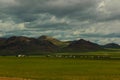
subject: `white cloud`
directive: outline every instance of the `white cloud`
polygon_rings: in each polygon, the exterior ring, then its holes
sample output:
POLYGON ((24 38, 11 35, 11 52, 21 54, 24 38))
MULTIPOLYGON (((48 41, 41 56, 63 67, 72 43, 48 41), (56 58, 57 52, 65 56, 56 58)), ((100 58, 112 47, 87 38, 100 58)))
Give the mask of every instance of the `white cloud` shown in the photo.
POLYGON ((8 21, 4 21, 0 20, 0 30, 5 32, 9 31, 22 30, 26 27, 25 26, 24 23, 18 23, 18 24, 13 21, 9 20, 8 21))
POLYGON ((110 20, 108 19, 115 19, 113 18, 117 19, 115 18, 120 18, 120 17, 118 17, 120 14, 120 8, 119 10, 120 4, 119 6, 120 0, 100 0, 102 1, 98 3, 98 6, 96 10, 97 11, 97 15, 98 19, 105 20, 106 19, 110 20))

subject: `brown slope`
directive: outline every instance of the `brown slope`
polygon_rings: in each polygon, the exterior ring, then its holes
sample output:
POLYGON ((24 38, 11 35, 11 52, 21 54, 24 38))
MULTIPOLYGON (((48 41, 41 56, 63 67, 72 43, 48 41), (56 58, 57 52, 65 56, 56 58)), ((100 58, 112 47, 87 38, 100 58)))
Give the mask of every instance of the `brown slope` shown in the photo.
POLYGON ((50 42, 45 40, 40 41, 40 40, 34 38, 30 38, 21 36, 18 37, 14 36, 9 38, 8 38, 5 42, 3 46, 1 48, 5 50, 21 51, 33 51, 48 52, 54 52, 57 48, 57 46, 56 46, 50 42))
POLYGON ((73 41, 66 47, 67 50, 74 51, 93 51, 102 49, 101 46, 95 43, 93 43, 89 41, 83 40, 85 39, 79 39, 81 40, 73 41))
POLYGON ((57 46, 62 47, 64 47, 68 45, 68 43, 64 42, 61 41, 55 38, 44 35, 42 36, 41 36, 37 39, 41 40, 45 40, 50 42, 57 46))

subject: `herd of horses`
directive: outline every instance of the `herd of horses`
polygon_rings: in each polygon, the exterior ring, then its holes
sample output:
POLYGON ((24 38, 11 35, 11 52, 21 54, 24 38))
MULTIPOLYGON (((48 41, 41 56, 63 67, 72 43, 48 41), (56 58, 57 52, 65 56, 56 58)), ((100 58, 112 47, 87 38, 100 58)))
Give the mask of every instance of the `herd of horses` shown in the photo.
MULTIPOLYGON (((68 58, 75 59, 85 59, 98 60, 120 60, 120 58, 111 57, 111 55, 45 55, 45 57, 54 58, 66 58, 70 59, 68 58)), ((26 55, 17 55, 17 57, 26 57, 26 55)))
POLYGON ((63 58, 72 58, 85 59, 111 59, 111 56, 109 55, 48 55, 45 57, 50 57, 63 58))

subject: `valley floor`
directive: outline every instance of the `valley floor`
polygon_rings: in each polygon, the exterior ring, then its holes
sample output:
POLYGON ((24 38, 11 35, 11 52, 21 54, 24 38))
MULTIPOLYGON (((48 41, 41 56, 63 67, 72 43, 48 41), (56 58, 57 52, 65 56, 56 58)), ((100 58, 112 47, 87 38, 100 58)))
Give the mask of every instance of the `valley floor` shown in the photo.
MULTIPOLYGON (((49 58, 37 56, 33 56, 35 57, 20 57, 22 58, 14 57, 0 57, 0 76, 3 77, 11 77, 11 79, 9 78, 8 80, 30 80, 28 79, 35 80, 120 80, 120 61, 118 60, 84 60, 78 59, 60 58, 62 59, 54 58, 49 58), (13 78, 15 77, 16 79, 13 78)), ((5 78, 1 78, 0 80, 5 80, 5 78)))

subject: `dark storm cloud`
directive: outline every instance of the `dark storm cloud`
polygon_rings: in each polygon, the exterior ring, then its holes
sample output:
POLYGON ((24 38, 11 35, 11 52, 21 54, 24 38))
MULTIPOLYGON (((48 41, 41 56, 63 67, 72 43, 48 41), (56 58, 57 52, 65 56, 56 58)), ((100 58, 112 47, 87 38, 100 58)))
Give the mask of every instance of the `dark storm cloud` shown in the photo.
MULTIPOLYGON (((23 20, 24 21, 28 21, 26 22, 32 21, 36 19, 37 19, 37 14, 42 13, 48 13, 54 15, 58 16, 56 17, 61 17, 62 15, 62 17, 66 16, 71 17, 76 17, 81 16, 78 18, 82 17, 80 18, 86 18, 85 14, 86 15, 87 13, 87 16, 89 12, 86 12, 90 10, 88 9, 94 9, 96 5, 98 0, 73 0, 75 1, 71 0, 14 0, 15 3, 11 5, 7 6, 4 6, 2 10, 1 8, 1 12, 2 12, 7 15, 14 16, 19 19, 23 20)), ((88 15, 87 19, 89 17, 88 15)))
MULTIPOLYGON (((106 0, 106 4, 105 1, 103 0, 10 0, 9 1, 9 3, 5 3, 5 1, 8 2, 5 0, 3 4, 4 5, 1 5, 2 8, 0 9, 2 16, 0 16, 1 17, 12 16, 13 17, 21 20, 22 21, 27 22, 31 22, 37 19, 38 17, 37 15, 40 13, 48 13, 54 15, 58 17, 63 17, 67 16, 68 17, 77 19, 81 20, 85 20, 87 19, 96 21, 94 20, 110 20, 110 19, 112 20, 118 18, 116 19, 120 19, 119 13, 120 12, 116 10, 112 10, 117 7, 114 7, 114 5, 108 5, 111 3, 107 0, 106 0), (105 16, 109 14, 107 13, 111 13, 108 15, 111 15, 107 17, 105 16), (112 7, 114 8, 111 9, 111 7, 112 7), (10 1, 12 2, 11 4, 10 1), (104 1, 105 2, 101 2, 103 1, 104 1), (109 11, 114 11, 112 12, 109 11)), ((113 1, 116 3, 118 2, 119 4, 119 1, 117 0, 113 1)), ((4 0, 0 0, 2 1, 4 0)))

